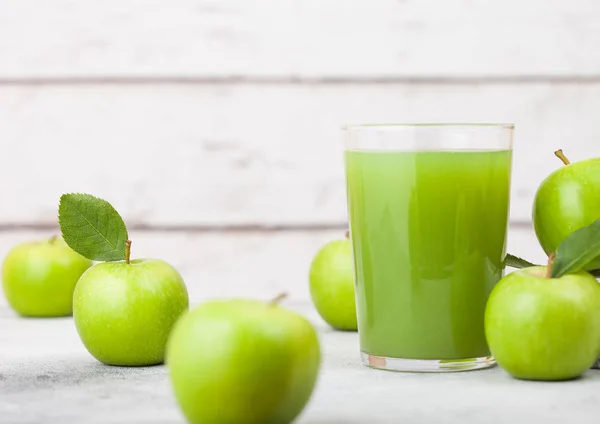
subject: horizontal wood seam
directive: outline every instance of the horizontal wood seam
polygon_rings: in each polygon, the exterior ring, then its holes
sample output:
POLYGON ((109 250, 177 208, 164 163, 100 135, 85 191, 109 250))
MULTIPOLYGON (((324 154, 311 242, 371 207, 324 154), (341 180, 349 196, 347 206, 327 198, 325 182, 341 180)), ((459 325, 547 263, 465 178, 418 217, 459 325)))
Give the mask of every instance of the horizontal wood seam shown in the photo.
MULTIPOLYGON (((212 225, 177 225, 135 224, 136 223, 127 225, 129 231, 149 232, 190 233, 265 233, 288 232, 310 232, 333 231, 337 230, 342 231, 347 230, 347 224, 343 223, 269 224, 234 224, 212 225)), ((58 225, 51 223, 8 223, 6 224, 0 224, 0 233, 28 231, 58 231, 58 225)), ((529 228, 533 226, 530 221, 514 221, 510 223, 510 228, 529 228)))
POLYGON ((130 76, 86 76, 0 77, 0 86, 41 86, 48 85, 52 86, 103 85, 379 85, 402 84, 464 85, 469 84, 526 84, 543 83, 566 84, 593 84, 600 83, 600 75, 567 75, 563 76, 541 75, 474 76, 333 76, 315 77, 293 76, 276 76, 270 77, 233 75, 217 76, 172 76, 162 75, 152 76, 134 75, 130 76))

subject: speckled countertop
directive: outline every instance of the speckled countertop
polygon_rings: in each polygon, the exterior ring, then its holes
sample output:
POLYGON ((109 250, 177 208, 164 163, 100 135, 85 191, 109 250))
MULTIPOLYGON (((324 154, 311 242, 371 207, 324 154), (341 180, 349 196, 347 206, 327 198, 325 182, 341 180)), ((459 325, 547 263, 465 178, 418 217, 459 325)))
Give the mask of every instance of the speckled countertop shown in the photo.
MULTIPOLYGON (((337 332, 328 329, 318 318, 309 304, 287 305, 308 315, 319 329, 324 356, 319 383, 310 403, 298 421, 302 424, 324 424, 409 423, 430 424, 459 423, 463 424, 570 423, 597 423, 600 415, 600 371, 591 370, 578 380, 559 383, 526 382, 513 379, 497 367, 489 370, 446 374, 420 374, 394 373, 369 369, 359 363, 357 334, 337 332)), ((51 424, 184 423, 171 392, 165 367, 125 368, 105 366, 95 361, 81 345, 70 318, 42 320, 17 318, 5 305, 0 305, 0 423, 5 424, 51 424)))

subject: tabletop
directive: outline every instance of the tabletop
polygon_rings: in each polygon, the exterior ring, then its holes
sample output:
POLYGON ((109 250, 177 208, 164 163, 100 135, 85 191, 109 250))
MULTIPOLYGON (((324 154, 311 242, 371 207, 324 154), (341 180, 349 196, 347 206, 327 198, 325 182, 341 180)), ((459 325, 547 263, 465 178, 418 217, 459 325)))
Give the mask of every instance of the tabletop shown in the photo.
MULTIPOLYGON (((312 399, 298 422, 302 424, 419 423, 527 423, 531 422, 560 423, 568 422, 587 423, 597 422, 597 415, 600 411, 600 371, 590 370, 579 380, 557 383, 528 382, 513 379, 498 367, 487 370, 445 374, 423 374, 397 373, 374 370, 361 365, 358 354, 358 334, 353 332, 339 332, 328 329, 320 320, 309 304, 283 304, 308 316, 319 330, 323 353, 322 371, 312 399)), ((22 319, 3 306, 0 311, 0 420, 3 424, 72 423, 86 424, 149 423, 176 424, 185 422, 175 402, 165 366, 134 368, 113 367, 100 364, 86 352, 79 340, 71 318, 43 319, 22 319)))

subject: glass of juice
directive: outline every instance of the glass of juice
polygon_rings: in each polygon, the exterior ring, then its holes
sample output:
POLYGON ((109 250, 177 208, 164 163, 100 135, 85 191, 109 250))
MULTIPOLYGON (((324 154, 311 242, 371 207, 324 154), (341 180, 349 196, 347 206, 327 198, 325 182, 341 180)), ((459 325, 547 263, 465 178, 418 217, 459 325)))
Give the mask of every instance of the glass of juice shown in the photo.
POLYGON ((495 363, 486 342, 484 331, 484 311, 488 297, 494 286, 504 275, 514 124, 394 124, 348 126, 344 127, 346 183, 350 231, 354 262, 356 298, 361 355, 364 364, 376 368, 399 371, 432 372, 457 371, 490 367, 495 363))

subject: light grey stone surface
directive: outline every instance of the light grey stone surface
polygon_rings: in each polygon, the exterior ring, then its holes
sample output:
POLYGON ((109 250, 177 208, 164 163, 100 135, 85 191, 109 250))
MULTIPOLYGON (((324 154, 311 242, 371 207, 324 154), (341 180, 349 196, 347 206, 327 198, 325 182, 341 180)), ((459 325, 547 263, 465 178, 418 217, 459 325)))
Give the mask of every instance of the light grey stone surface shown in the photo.
MULTIPOLYGON (((322 370, 317 388, 298 424, 417 423, 421 424, 474 423, 496 424, 503 423, 597 423, 600 412, 600 371, 591 370, 578 380, 559 383, 526 382, 513 379, 500 369, 449 374, 418 374, 394 373, 368 369, 359 363, 357 334, 337 332, 328 329, 308 305, 286 305, 305 313, 319 329, 324 353, 322 370)), ((128 368, 104 366, 93 359, 81 345, 71 319, 25 319, 17 317, 6 306, 0 305, 0 424, 51 424, 184 423, 171 392, 166 367, 128 368)))

